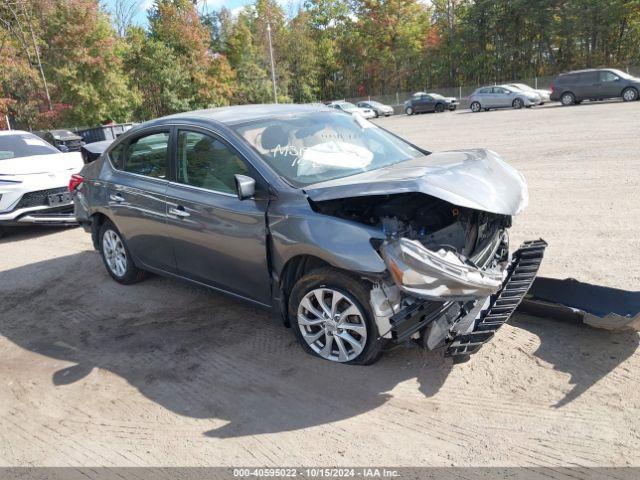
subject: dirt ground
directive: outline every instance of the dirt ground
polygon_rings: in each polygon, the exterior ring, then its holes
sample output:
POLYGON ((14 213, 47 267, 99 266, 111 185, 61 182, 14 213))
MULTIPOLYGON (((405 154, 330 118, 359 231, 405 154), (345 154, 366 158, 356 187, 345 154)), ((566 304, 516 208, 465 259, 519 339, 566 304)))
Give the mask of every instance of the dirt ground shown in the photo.
MULTIPOLYGON (((378 465, 397 466, 562 466, 584 471, 590 467, 640 465, 640 375, 639 334, 614 334, 518 314, 469 363, 454 365, 439 353, 400 347, 371 367, 339 366, 306 355, 296 344, 293 335, 264 312, 209 291, 157 276, 135 286, 119 286, 108 277, 87 235, 80 229, 27 229, 0 240, 0 466, 188 466, 378 465)), ((511 110, 474 114, 462 112, 381 119, 380 124, 427 148, 437 150, 480 146, 495 150, 527 176, 531 207, 515 221, 511 242, 542 237, 550 243, 540 274, 637 291, 640 281, 640 103, 611 102, 564 108, 552 105, 529 110, 511 110)))

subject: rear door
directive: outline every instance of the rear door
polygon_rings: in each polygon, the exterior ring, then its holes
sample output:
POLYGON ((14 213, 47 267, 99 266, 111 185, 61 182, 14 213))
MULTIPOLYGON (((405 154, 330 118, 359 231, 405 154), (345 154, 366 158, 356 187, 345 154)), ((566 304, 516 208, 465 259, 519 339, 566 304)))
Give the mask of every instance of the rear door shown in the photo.
POLYGON ((585 72, 579 74, 579 81, 577 87, 578 93, 577 95, 582 99, 590 99, 601 98, 601 85, 600 76, 598 70, 593 72, 585 72))
POLYGON ((506 107, 511 106, 512 100, 511 96, 511 92, 501 87, 493 87, 492 102, 494 107, 506 107))
POLYGON ((266 253, 266 211, 268 200, 266 185, 245 158, 220 136, 210 131, 196 128, 178 127, 176 134, 174 170, 175 181, 171 182, 167 194, 167 208, 168 222, 173 243, 178 272, 182 276, 270 306, 271 292, 266 253), (234 174, 246 175, 256 179, 258 193, 254 199, 238 200, 235 188, 234 174))
POLYGON ((150 267, 173 273, 176 270, 172 244, 168 237, 168 228, 166 216, 166 194, 169 184, 170 128, 154 128, 142 132, 128 141, 119 145, 108 154, 114 169, 106 178, 105 187, 105 201, 111 213, 111 217, 124 237, 132 254, 141 267, 150 267))

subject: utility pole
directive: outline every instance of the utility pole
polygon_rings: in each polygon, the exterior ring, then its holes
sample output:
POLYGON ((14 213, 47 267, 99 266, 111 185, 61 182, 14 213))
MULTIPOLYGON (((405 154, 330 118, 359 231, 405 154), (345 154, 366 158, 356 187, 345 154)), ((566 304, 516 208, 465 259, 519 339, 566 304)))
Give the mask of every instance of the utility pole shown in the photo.
POLYGON ((272 45, 271 32, 270 22, 267 23, 267 28, 269 48, 271 68, 271 72, 273 88, 274 102, 276 104, 278 104, 277 93, 274 62, 272 45))

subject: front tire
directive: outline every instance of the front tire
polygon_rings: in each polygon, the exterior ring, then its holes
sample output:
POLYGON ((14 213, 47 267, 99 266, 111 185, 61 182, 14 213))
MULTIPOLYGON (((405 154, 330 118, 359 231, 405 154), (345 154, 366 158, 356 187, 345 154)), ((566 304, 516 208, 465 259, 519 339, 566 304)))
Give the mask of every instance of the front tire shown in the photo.
POLYGON ((472 102, 470 106, 471 111, 475 113, 477 113, 481 111, 481 106, 479 102, 472 102))
POLYGON ((623 101, 628 102, 634 101, 638 99, 638 92, 635 88, 631 87, 627 87, 622 93, 622 95, 623 101))
POLYGON ((517 98, 513 101, 512 105, 514 109, 519 109, 523 108, 524 104, 524 102, 522 99, 518 98, 517 98))
POLYGON ((437 103, 435 107, 435 112, 440 113, 444 112, 444 105, 440 103, 437 103))
POLYGON ((294 286, 289 297, 289 320, 295 335, 304 350, 313 355, 333 362, 362 365, 372 364, 381 357, 384 339, 379 338, 379 334, 369 302, 370 289, 366 283, 359 279, 331 267, 324 267, 312 271, 300 279, 294 286))
POLYGON ((564 106, 568 106, 572 105, 576 103, 576 100, 574 94, 570 92, 567 92, 562 94, 561 99, 561 104, 564 106))
POLYGON ((146 276, 146 272, 137 268, 134 264, 131 255, 123 237, 116 227, 112 222, 107 220, 102 224, 99 234, 99 248, 105 267, 112 278, 122 284, 130 284, 135 283, 141 280, 146 276))

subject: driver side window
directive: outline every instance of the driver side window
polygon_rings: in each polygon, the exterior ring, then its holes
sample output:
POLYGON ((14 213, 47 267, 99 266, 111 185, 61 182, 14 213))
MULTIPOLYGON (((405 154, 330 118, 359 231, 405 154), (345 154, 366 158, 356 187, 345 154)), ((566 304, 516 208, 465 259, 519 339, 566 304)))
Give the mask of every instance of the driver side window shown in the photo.
POLYGON ((608 71, 604 71, 600 72, 600 81, 603 82, 611 82, 615 81, 619 79, 619 77, 613 73, 608 71))
POLYGON ((248 169, 243 159, 223 142, 213 137, 202 133, 190 131, 180 131, 178 137, 178 182, 184 184, 219 192, 235 194, 235 174, 249 175, 248 169))

